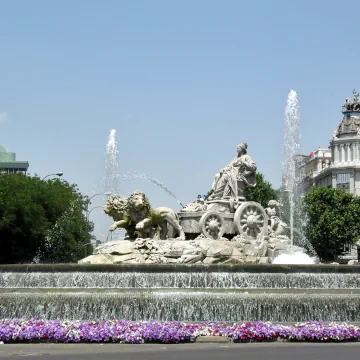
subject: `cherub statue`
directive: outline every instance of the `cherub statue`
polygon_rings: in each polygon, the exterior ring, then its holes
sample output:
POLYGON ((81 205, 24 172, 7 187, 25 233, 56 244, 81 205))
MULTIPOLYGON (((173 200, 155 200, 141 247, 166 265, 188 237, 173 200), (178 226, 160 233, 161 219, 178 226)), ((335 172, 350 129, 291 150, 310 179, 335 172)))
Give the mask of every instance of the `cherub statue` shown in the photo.
POLYGON ((285 238, 287 238, 286 233, 287 228, 288 230, 288 225, 282 221, 279 217, 277 213, 277 207, 282 205, 280 203, 275 200, 271 200, 268 202, 268 206, 265 210, 265 211, 269 218, 268 233, 270 237, 285 238))
POLYGON ((275 233, 277 227, 280 222, 280 220, 277 214, 277 210, 278 202, 275 200, 271 200, 268 202, 268 206, 265 210, 266 214, 268 215, 270 224, 269 223, 268 229, 268 233, 270 234, 275 233))
POLYGON ((268 202, 268 206, 265 210, 265 211, 269 218, 268 233, 270 237, 283 237, 287 238, 286 233, 286 231, 288 228, 287 224, 282 221, 279 217, 277 213, 277 207, 282 205, 280 203, 275 200, 271 200, 268 202))

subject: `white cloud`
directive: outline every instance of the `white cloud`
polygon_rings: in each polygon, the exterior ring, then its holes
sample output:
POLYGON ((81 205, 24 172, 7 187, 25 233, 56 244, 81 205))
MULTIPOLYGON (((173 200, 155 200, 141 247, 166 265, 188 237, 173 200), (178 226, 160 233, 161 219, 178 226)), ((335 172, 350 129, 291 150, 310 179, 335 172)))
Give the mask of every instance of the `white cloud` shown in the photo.
POLYGON ((8 114, 5 112, 0 112, 0 123, 3 123, 8 121, 8 114))

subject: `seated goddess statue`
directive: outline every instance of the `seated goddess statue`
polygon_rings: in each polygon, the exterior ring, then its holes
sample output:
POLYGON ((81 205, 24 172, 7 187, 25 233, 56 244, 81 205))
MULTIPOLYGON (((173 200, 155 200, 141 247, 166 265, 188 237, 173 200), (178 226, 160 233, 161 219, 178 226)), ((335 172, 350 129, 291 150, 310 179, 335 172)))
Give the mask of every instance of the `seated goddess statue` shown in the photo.
POLYGON ((212 193, 208 198, 208 200, 216 200, 233 198, 237 200, 245 200, 244 193, 246 187, 256 187, 256 164, 247 153, 247 143, 242 143, 237 146, 237 156, 231 163, 221 170, 219 174, 216 175, 212 188, 212 193))

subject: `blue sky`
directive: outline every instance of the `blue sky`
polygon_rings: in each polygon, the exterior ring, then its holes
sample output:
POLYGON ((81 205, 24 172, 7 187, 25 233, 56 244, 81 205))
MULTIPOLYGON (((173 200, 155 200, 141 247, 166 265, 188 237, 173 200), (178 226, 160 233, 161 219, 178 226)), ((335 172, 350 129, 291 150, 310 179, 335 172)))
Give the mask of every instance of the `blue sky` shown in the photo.
MULTIPOLYGON (((30 172, 43 175, 62 170, 67 181, 77 183, 82 191, 90 195, 99 189, 104 170, 106 139, 111 128, 117 129, 120 155, 120 169, 150 174, 163 181, 184 204, 210 188, 214 174, 235 156, 237 143, 247 140, 249 153, 258 164, 258 169, 275 187, 280 185, 284 106, 290 88, 298 91, 301 110, 302 149, 305 154, 320 146, 325 146, 341 119, 341 106, 354 88, 360 89, 359 1, 348 1, 343 6, 339 0, 296 1, 216 1, 206 0, 160 1, 156 0, 102 1, 83 0, 41 1, 0 0, 0 144, 17 153, 18 160, 29 160, 30 172)), ((177 203, 163 191, 150 183, 136 180, 122 184, 120 191, 126 193, 139 188, 147 192, 153 204, 178 208, 177 203)), ((92 216, 99 224, 108 222, 100 211, 95 210, 92 216)))

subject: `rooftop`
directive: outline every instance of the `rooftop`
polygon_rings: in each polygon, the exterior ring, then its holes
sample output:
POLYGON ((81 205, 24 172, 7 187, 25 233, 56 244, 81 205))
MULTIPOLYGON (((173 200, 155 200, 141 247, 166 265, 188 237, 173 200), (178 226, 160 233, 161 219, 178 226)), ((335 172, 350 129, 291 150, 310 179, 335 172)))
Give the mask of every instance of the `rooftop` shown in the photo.
POLYGON ((29 165, 28 161, 17 161, 16 158, 16 154, 13 152, 7 152, 5 148, 4 147, 0 145, 0 170, 7 169, 14 169, 10 171, 20 171, 19 170, 23 171, 27 171, 29 167, 29 165))

